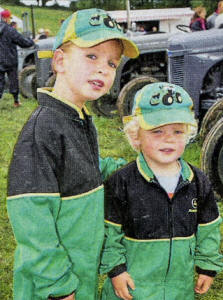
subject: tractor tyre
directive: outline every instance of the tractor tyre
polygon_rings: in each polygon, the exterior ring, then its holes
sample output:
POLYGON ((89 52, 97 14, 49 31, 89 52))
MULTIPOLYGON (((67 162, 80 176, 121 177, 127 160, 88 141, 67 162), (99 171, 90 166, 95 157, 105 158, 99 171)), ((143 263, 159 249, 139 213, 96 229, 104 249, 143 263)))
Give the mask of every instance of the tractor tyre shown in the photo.
POLYGON ((150 83, 154 83, 159 81, 158 80, 152 77, 146 76, 141 76, 136 78, 135 78, 126 84, 122 89, 119 95, 117 102, 118 111, 121 118, 127 115, 131 115, 134 99, 136 92, 144 86, 150 83))
POLYGON ((200 131, 199 133, 201 138, 204 139, 216 123, 217 121, 223 117, 223 98, 222 98, 217 101, 209 108, 202 121, 200 131))
POLYGON ((37 86, 36 73, 36 69, 35 65, 30 65, 26 67, 22 69, 22 70, 19 74, 19 84, 20 92, 24 98, 37 98, 37 86))
POLYGON ((115 101, 109 94, 107 94, 94 101, 90 101, 92 111, 96 114, 96 115, 101 116, 108 118, 111 118, 117 115, 117 109, 115 101))
POLYGON ((201 153, 201 168, 206 174, 209 178, 211 182, 215 192, 218 199, 223 199, 223 118, 221 118, 214 126, 206 136, 202 146, 201 153))

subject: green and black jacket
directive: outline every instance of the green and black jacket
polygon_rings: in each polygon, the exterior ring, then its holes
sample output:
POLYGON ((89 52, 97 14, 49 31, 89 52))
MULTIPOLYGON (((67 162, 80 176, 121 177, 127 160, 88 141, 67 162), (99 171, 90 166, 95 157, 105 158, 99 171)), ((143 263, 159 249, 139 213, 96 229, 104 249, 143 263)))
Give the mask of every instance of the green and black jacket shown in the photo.
MULTIPOLYGON (((105 185, 106 236, 102 258, 101 269, 102 274, 108 272, 109 277, 114 277, 127 270, 135 282, 136 289, 131 292, 134 299, 173 300, 194 300, 193 286, 194 268, 196 264, 197 272, 213 276, 223 268, 222 257, 219 253, 220 237, 219 225, 221 221, 210 183, 201 171, 194 167, 190 167, 184 160, 180 160, 182 170, 178 185, 171 200, 168 195, 158 182, 151 170, 146 163, 141 153, 135 162, 129 164, 118 171, 109 178, 105 185)), ((102 296, 103 300, 119 299, 114 293, 109 278, 104 285, 102 296)))
MULTIPOLYGON (((56 97, 55 93, 45 90, 40 90, 38 94, 39 106, 32 115, 22 130, 15 148, 9 172, 7 207, 9 216, 17 243, 14 268, 14 300, 31 300, 48 299, 48 296, 57 297, 67 295, 75 291, 76 300, 92 300, 97 299, 97 277, 100 253, 104 236, 104 189, 102 183, 102 177, 99 167, 99 157, 96 130, 85 108, 81 110, 70 103, 56 97)), ((119 166, 119 162, 115 163, 112 159, 100 160, 103 174, 106 175, 119 166)))

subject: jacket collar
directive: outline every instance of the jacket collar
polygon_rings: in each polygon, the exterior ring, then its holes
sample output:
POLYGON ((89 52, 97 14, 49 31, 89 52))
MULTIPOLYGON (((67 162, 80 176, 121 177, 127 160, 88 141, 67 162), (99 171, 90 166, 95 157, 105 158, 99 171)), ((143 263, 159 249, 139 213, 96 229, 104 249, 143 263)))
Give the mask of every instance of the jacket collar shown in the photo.
POLYGON ((58 109, 61 113, 65 112, 69 116, 73 118, 78 116, 81 119, 85 119, 85 117, 90 114, 89 113, 85 105, 82 110, 79 107, 72 103, 64 99, 59 97, 53 90, 53 88, 39 88, 37 89, 38 95, 38 101, 40 105, 50 107, 53 109, 58 108, 58 109))
MULTIPOLYGON (((136 160, 138 170, 143 177, 149 182, 153 180, 155 176, 153 172, 148 165, 142 153, 143 152, 140 152, 136 160)), ((191 182, 194 176, 194 174, 191 168, 186 161, 185 161, 181 158, 180 157, 179 162, 181 166, 181 174, 183 181, 187 181, 191 182)))

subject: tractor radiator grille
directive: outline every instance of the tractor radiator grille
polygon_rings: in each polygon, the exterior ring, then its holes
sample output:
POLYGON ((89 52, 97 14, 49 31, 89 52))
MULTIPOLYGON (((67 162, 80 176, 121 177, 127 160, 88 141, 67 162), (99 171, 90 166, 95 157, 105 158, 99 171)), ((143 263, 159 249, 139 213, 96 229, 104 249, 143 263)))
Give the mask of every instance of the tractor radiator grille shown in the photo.
POLYGON ((176 56, 171 58, 170 75, 171 83, 178 85, 183 87, 184 75, 184 56, 176 56))

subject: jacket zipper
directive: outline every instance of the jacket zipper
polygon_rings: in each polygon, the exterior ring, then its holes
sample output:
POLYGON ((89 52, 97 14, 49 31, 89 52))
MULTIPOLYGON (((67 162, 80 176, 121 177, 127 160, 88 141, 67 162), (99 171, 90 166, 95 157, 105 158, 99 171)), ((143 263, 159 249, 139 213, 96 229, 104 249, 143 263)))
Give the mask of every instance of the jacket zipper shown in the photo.
POLYGON ((168 263, 166 272, 164 282, 166 282, 168 274, 170 270, 172 254, 173 238, 173 200, 176 194, 180 189, 188 184, 188 182, 180 182, 177 186, 172 199, 170 199, 167 193, 162 187, 159 183, 154 180, 152 180, 153 183, 163 190, 167 197, 168 204, 169 224, 169 240, 170 238, 169 247, 169 252, 168 263))
POLYGON ((167 277, 170 269, 172 255, 172 251, 173 235, 173 205, 172 201, 168 203, 168 207, 169 221, 169 240, 170 238, 169 247, 169 251, 168 264, 166 272, 165 279, 164 281, 166 282, 167 277))
MULTIPOLYGON (((97 165, 96 160, 96 156, 95 149, 93 143, 93 134, 90 128, 87 124, 86 121, 81 121, 81 124, 83 128, 85 135, 86 139, 86 143, 87 143, 90 150, 92 163, 93 163, 94 169, 100 179, 101 177, 101 175, 99 169, 99 165, 97 165)), ((99 182, 98 182, 99 185, 103 183, 99 182)))

